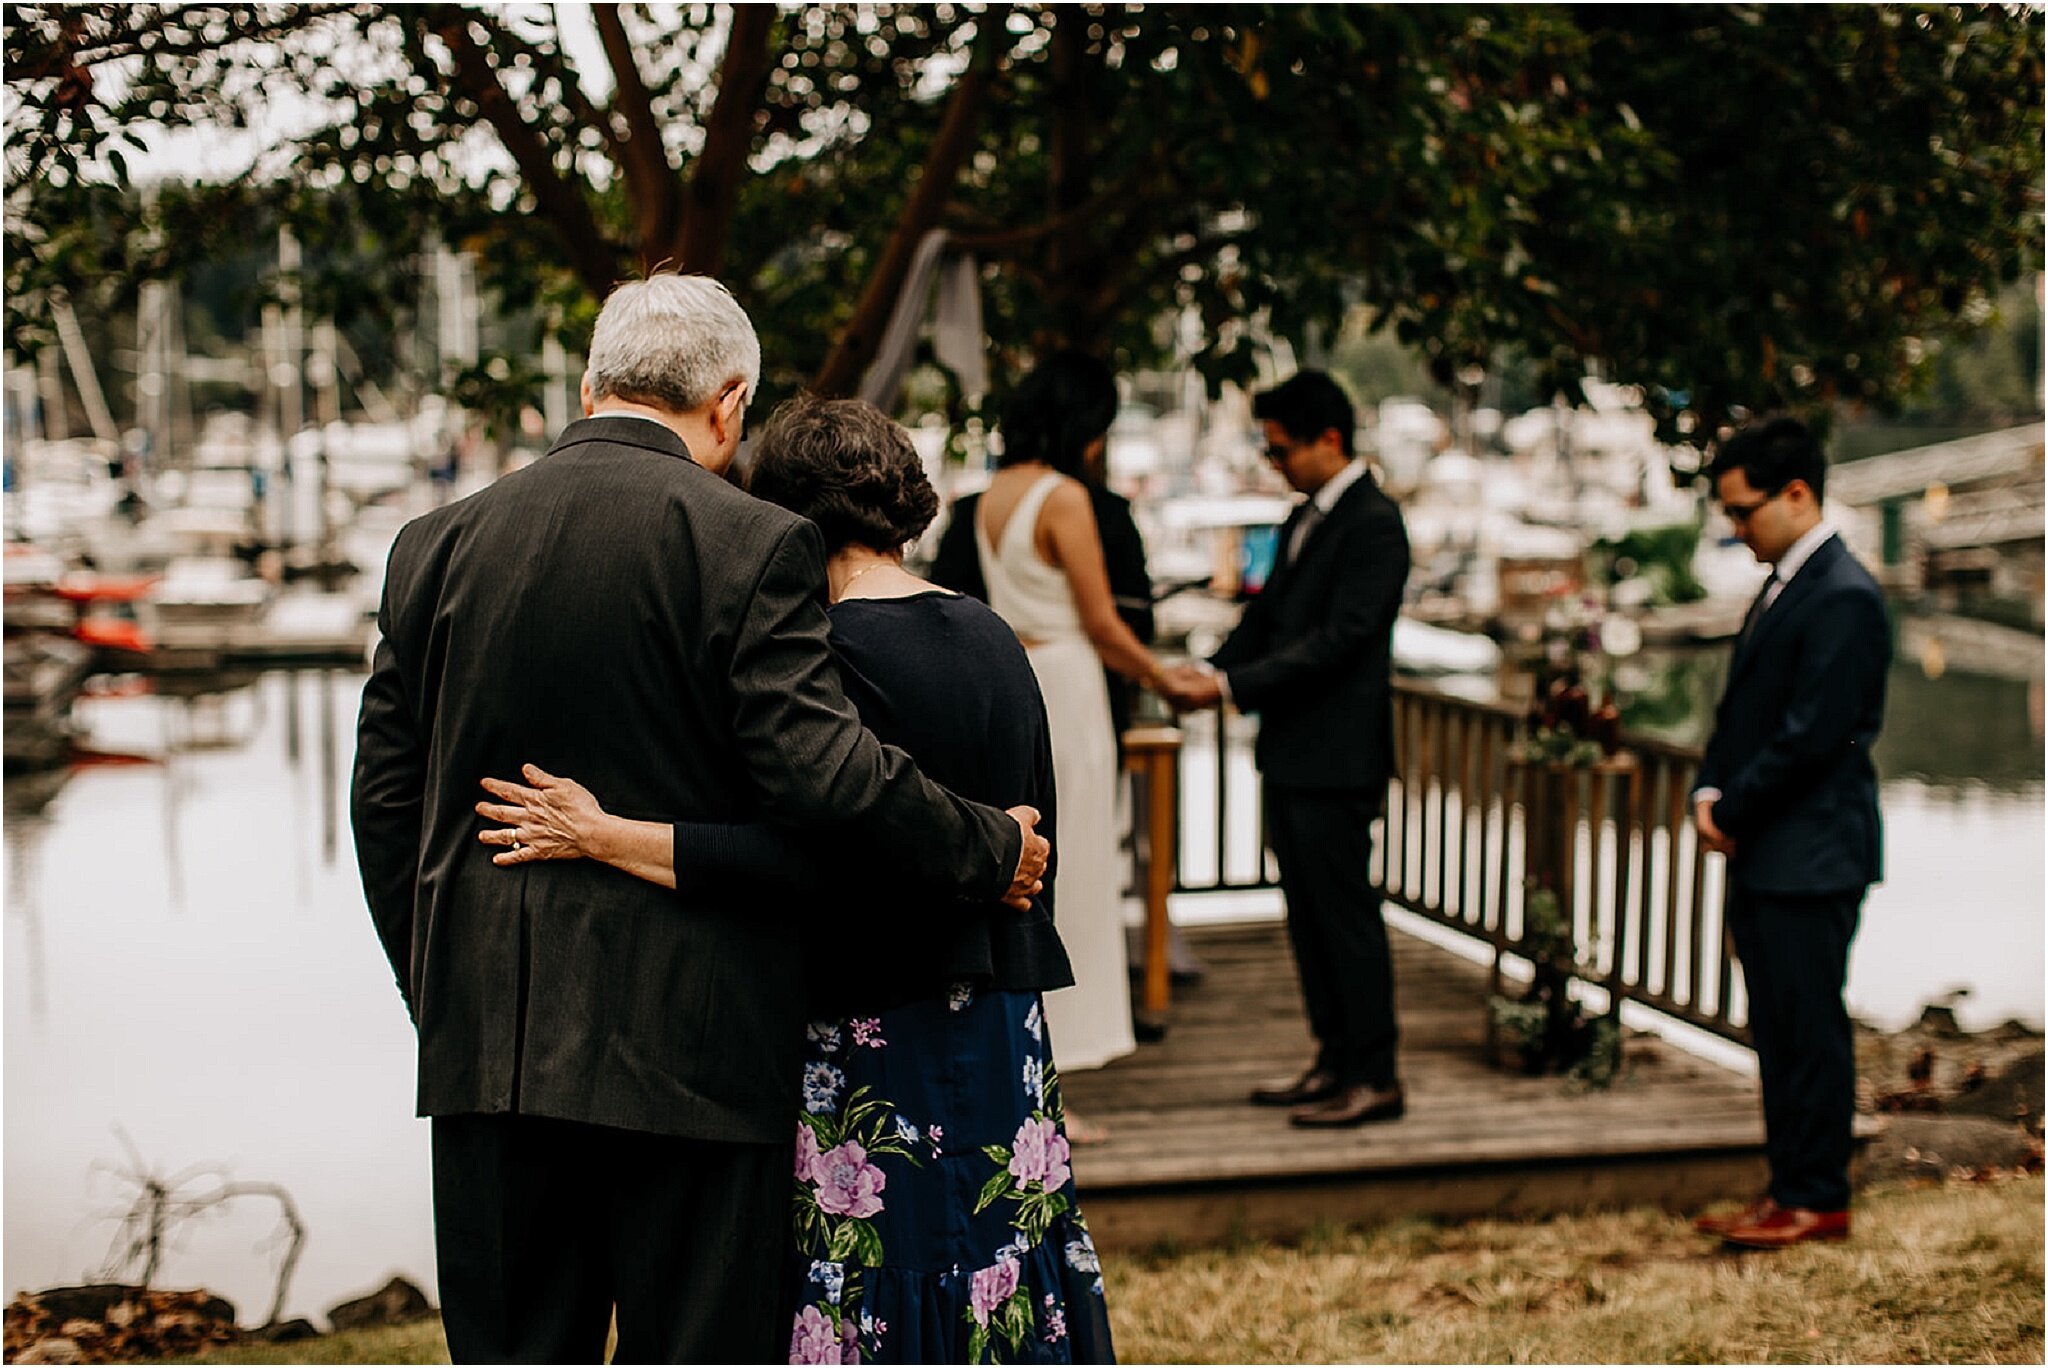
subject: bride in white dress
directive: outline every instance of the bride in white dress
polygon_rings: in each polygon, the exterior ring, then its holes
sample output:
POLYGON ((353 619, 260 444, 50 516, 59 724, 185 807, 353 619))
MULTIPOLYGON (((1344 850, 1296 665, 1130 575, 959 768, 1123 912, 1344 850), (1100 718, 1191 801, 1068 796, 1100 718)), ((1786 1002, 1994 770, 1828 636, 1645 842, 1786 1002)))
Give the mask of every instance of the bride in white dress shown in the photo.
MULTIPOLYGON (((1091 502, 1077 474, 1100 449, 1119 402, 1109 369, 1077 352, 1053 356, 1024 379, 1002 409, 1003 456, 976 512, 976 542, 992 609, 1014 629, 1025 646, 1047 706, 1056 783, 1054 908, 1057 925, 1077 978, 1073 987, 1046 994, 1046 1008, 1055 1063, 1064 1073, 1098 1067, 1133 1050, 1115 815, 1116 758, 1103 665, 1149 686, 1156 683, 1160 666, 1115 612, 1091 502)), ((1091 1128, 1068 1113, 1069 1136, 1087 1139, 1091 1128)))

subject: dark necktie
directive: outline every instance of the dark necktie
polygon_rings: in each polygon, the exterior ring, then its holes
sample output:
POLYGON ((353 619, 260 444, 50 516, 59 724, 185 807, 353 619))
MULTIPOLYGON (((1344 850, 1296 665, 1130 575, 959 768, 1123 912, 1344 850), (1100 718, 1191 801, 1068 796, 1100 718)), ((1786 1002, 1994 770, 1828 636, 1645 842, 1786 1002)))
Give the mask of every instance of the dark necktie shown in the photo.
POLYGON ((1746 613, 1737 640, 1737 651, 1746 645, 1771 600, 1772 590, 1778 583, 1776 569, 1767 577, 1746 613))
POLYGON ((1305 543, 1325 516, 1320 506, 1312 499, 1304 504, 1298 519, 1290 532, 1285 551, 1285 563, 1291 566, 1298 558, 1305 543))

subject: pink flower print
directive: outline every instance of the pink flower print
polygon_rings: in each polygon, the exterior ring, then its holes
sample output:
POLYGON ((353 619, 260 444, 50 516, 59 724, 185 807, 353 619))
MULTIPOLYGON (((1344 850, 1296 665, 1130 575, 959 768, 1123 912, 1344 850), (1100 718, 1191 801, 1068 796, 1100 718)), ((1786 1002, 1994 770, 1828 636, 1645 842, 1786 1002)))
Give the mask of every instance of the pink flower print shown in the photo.
POLYGON ((1056 1123, 1049 1119, 1032 1119, 1024 1122, 1016 1134, 1008 1170, 1021 1184, 1040 1183, 1046 1192, 1055 1191, 1064 1185, 1072 1173, 1068 1164, 1070 1149, 1067 1140, 1060 1134, 1056 1123))
POLYGON ((1020 1266, 1013 1260, 1003 1260, 973 1274, 970 1283, 971 1312, 978 1325, 986 1326, 996 1308, 1003 1304, 1016 1290, 1019 1284, 1020 1266))
POLYGON ((857 1142, 849 1141, 819 1155, 812 1163, 810 1179, 817 1188, 819 1208, 825 1213, 863 1219, 873 1216, 884 1207, 879 1194, 886 1186, 886 1176, 880 1168, 867 1162, 866 1151, 857 1142))
POLYGON ((795 1149, 794 1176, 799 1183, 812 1181, 820 1155, 816 1133, 808 1123, 799 1120, 797 1124, 797 1133, 795 1149))
POLYGON ((1057 1307, 1055 1296, 1049 1293, 1044 1297, 1046 1329, 1042 1338, 1048 1344, 1057 1342, 1067 1335, 1063 1308, 1057 1307))
POLYGON ((817 1306, 805 1306, 796 1317, 788 1362, 795 1364, 821 1364, 838 1365, 842 1363, 842 1343, 839 1332, 817 1306))
POLYGON ((853 1043, 857 1046, 879 1048, 888 1044, 881 1034, 881 1024, 879 1018, 851 1019, 848 1024, 852 1035, 853 1043))
POLYGON ((931 1149, 931 1155, 935 1159, 941 1156, 944 1140, 944 1135, 942 1126, 934 1124, 927 1127, 925 1134, 931 1149))

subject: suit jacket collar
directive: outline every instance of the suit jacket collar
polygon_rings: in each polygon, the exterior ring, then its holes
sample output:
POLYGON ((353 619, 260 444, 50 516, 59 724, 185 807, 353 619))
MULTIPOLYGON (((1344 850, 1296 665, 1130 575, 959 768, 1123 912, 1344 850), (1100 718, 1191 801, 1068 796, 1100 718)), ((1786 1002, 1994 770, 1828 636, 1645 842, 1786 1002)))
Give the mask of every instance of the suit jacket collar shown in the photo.
POLYGON ((601 414, 572 422, 562 432, 550 450, 551 454, 585 442, 601 442, 632 446, 694 462, 687 445, 673 430, 658 422, 633 415, 601 414))
POLYGON ((1741 644, 1730 668, 1730 686, 1757 657, 1759 649, 1786 620, 1802 600, 1810 594, 1841 557, 1848 554, 1837 534, 1822 541, 1795 571, 1792 577, 1757 621, 1746 641, 1741 644))
POLYGON ((1264 591, 1270 593, 1285 581, 1291 580, 1296 572, 1316 554, 1318 547, 1328 540, 1328 525, 1362 505, 1371 496, 1363 491, 1377 488, 1370 470, 1361 463, 1358 474, 1341 492, 1333 505, 1323 512, 1318 526, 1308 534, 1299 554, 1292 562, 1286 562, 1286 547, 1294 529, 1308 512, 1313 499, 1305 499, 1296 505, 1280 530, 1274 570, 1264 591))

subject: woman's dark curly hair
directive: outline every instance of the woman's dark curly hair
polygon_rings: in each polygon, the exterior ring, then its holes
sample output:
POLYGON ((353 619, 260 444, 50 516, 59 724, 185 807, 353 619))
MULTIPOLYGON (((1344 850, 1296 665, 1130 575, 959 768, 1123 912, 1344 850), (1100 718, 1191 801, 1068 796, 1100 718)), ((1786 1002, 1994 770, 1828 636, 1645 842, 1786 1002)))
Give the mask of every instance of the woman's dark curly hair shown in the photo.
POLYGON ((921 535, 937 514, 940 502, 905 431, 875 406, 862 400, 827 400, 803 394, 780 405, 760 434, 746 486, 753 495, 796 512, 818 526, 829 554, 854 543, 881 552, 895 551, 921 535))

